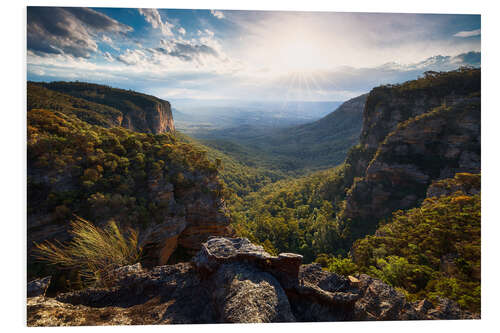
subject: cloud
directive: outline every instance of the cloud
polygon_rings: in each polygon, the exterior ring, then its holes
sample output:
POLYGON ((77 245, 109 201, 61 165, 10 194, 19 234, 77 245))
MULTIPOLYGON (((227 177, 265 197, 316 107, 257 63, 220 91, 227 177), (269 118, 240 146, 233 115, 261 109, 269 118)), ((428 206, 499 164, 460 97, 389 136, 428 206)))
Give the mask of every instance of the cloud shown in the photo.
POLYGON ((204 31, 206 35, 208 35, 210 37, 214 37, 215 33, 212 31, 208 29, 205 29, 204 31))
POLYGON ((160 29, 163 35, 168 36, 173 36, 172 28, 175 26, 166 20, 163 22, 161 18, 161 16, 158 10, 156 9, 138 9, 139 13, 144 16, 146 21, 150 23, 154 29, 160 29))
MULTIPOLYGON (((78 8, 74 7, 70 8, 54 7, 27 7, 27 46, 28 50, 44 55, 53 54, 67 54, 77 57, 88 58, 99 49, 96 40, 99 34, 124 34, 134 29, 90 8, 78 8)), ((105 37, 100 37, 104 40, 105 37)))
POLYGON ((113 45, 113 41, 112 40, 109 36, 105 35, 103 35, 101 39, 102 39, 102 41, 110 45, 113 45))
POLYGON ((479 52, 466 52, 468 53, 463 53, 453 58, 453 60, 464 65, 468 65, 476 67, 480 67, 481 65, 481 53, 479 52))
POLYGON ((114 58, 109 52, 105 52, 103 55, 105 59, 109 62, 113 62, 115 60, 114 58))
POLYGON ((437 55, 416 63, 404 64, 393 62, 374 67, 354 68, 355 67, 344 66, 328 71, 317 71, 299 74, 299 76, 295 73, 284 75, 271 83, 271 86, 280 87, 285 90, 280 92, 273 88, 273 93, 287 95, 295 97, 304 95, 304 86, 308 87, 308 93, 315 98, 320 98, 323 96, 332 99, 343 99, 353 97, 369 91, 375 87, 384 84, 395 84, 415 79, 426 71, 447 71, 456 69, 462 66, 467 66, 480 67, 481 52, 470 52, 453 56, 447 56, 437 55))
MULTIPOLYGON (((454 56, 435 56, 420 62, 404 64, 394 62, 375 67, 354 68, 345 66, 329 71, 322 71, 307 73, 294 73, 274 79, 270 79, 257 73, 252 76, 239 72, 225 72, 229 67, 218 58, 202 53, 197 54, 207 65, 197 67, 193 63, 171 55, 166 55, 153 49, 144 52, 129 49, 113 62, 96 64, 86 59, 60 55, 56 55, 52 58, 42 57, 28 53, 28 79, 59 80, 78 80, 102 83, 118 87, 137 90, 163 97, 172 96, 174 91, 183 92, 180 96, 187 98, 203 98, 203 96, 254 100, 256 95, 261 100, 345 100, 367 92, 378 85, 399 83, 416 78, 427 70, 445 71, 455 69, 462 65, 480 65, 480 52, 465 53, 454 56), (215 64, 222 64, 221 71, 215 71, 215 64)), ((172 45, 171 53, 178 49, 177 45, 172 45)))
MULTIPOLYGON (((228 59, 219 48, 221 47, 210 38, 203 37, 198 40, 169 39, 160 40, 159 46, 155 48, 135 49, 128 49, 123 53, 113 58, 124 64, 131 66, 139 66, 143 68, 154 66, 162 66, 172 69, 186 67, 181 64, 194 62, 199 66, 206 65, 208 70, 213 69, 207 65, 219 65, 228 59)), ((110 59, 105 53, 104 58, 110 59)))
MULTIPOLYGON (((451 70, 463 65, 481 66, 480 51, 481 47, 479 38, 454 38, 453 32, 480 27, 480 17, 476 15, 434 15, 335 13, 235 11, 204 11, 205 15, 213 15, 215 20, 223 18, 224 22, 212 25, 200 15, 198 20, 191 21, 192 16, 171 11, 167 18, 160 9, 138 9, 139 20, 123 21, 137 29, 137 33, 127 34, 133 29, 99 12, 83 8, 29 8, 28 10, 28 78, 38 80, 72 79, 100 82, 120 87, 149 91, 156 86, 167 94, 167 90, 189 92, 192 97, 208 95, 247 99, 252 98, 275 99, 286 98, 298 100, 340 100, 361 94, 380 84, 400 82, 416 78, 427 70, 451 70)), ((116 17, 126 19, 125 9, 116 9, 116 17)))
POLYGON ((214 10, 210 10, 211 14, 215 17, 219 19, 223 19, 225 17, 223 12, 222 11, 214 10))
POLYGON ((209 46, 204 44, 198 44, 186 42, 166 40, 162 40, 160 44, 163 46, 155 49, 155 50, 162 53, 173 57, 177 57, 183 60, 188 61, 192 61, 195 59, 199 59, 203 55, 207 55, 215 57, 218 57, 218 54, 216 50, 209 46))
POLYGON ((146 53, 141 50, 137 49, 132 50, 128 49, 124 53, 117 56, 116 59, 117 60, 127 65, 136 65, 141 63, 145 61, 146 57, 146 53))
POLYGON ((477 36, 481 35, 481 29, 477 29, 475 30, 465 31, 461 31, 453 35, 455 37, 461 37, 463 38, 477 36))
POLYGON ((227 45, 231 45, 231 55, 236 58, 240 58, 251 64, 265 64, 276 71, 285 72, 300 66, 302 62, 309 61, 309 67, 325 69, 340 65, 347 65, 353 67, 374 67, 393 60, 397 60, 404 63, 413 63, 437 54, 457 54, 473 50, 480 51, 480 41, 476 38, 457 38, 452 36, 456 31, 465 30, 464 26, 478 27, 480 23, 480 15, 436 15, 373 13, 294 12, 225 11, 225 20, 232 24, 231 31, 237 31, 226 39, 227 45))

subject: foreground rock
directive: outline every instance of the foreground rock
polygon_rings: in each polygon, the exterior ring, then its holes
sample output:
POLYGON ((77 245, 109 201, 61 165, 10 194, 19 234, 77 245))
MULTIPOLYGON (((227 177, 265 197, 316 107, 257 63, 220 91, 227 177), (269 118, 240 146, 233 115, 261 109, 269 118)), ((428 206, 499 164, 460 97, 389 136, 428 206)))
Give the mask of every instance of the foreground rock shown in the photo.
POLYGON ((173 324, 188 323, 240 323, 318 321, 373 320, 454 319, 476 318, 471 314, 461 311, 455 303, 445 299, 440 300, 436 307, 427 301, 408 303, 403 295, 381 281, 365 275, 348 278, 324 271, 317 264, 301 265, 301 256, 294 254, 269 255, 261 246, 254 245, 246 239, 216 237, 208 240, 191 262, 160 266, 147 271, 139 264, 123 267, 114 271, 115 281, 114 287, 107 289, 87 289, 70 293, 61 294, 54 298, 40 296, 27 298, 28 326, 173 324))
POLYGON ((51 280, 51 275, 40 279, 36 279, 27 283, 27 297, 45 296, 47 290, 51 280))

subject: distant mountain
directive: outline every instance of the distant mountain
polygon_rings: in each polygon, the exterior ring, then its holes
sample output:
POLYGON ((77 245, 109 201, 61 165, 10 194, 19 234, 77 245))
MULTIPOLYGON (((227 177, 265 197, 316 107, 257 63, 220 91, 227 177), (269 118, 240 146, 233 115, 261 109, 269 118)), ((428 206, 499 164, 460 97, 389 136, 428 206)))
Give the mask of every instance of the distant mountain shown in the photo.
POLYGON ((149 133, 159 133, 170 132, 175 130, 170 103, 155 97, 129 90, 118 89, 107 86, 81 82, 28 82, 28 110, 40 108, 55 110, 74 115, 83 120, 92 124, 109 127, 114 126, 120 126, 135 131, 149 133))
POLYGON ((272 159, 279 159, 286 162, 285 171, 294 171, 306 169, 319 169, 338 165, 345 159, 348 149, 357 143, 361 130, 364 105, 366 101, 367 94, 349 100, 341 105, 334 111, 317 121, 302 125, 284 128, 277 128, 246 126, 240 126, 235 128, 209 132, 195 136, 214 148, 223 150, 229 153, 231 152, 221 146, 227 147, 226 141, 231 141, 268 155, 272 159))
POLYGON ((200 137, 215 130, 226 130, 243 126, 248 126, 260 128, 282 128, 301 125, 320 119, 338 107, 342 103, 337 101, 278 101, 214 100, 174 99, 170 101, 175 109, 176 128, 189 135, 200 137))
POLYGON ((192 117, 189 116, 189 115, 183 112, 182 112, 177 109, 172 107, 172 113, 175 120, 175 121, 182 120, 180 121, 185 121, 192 117))

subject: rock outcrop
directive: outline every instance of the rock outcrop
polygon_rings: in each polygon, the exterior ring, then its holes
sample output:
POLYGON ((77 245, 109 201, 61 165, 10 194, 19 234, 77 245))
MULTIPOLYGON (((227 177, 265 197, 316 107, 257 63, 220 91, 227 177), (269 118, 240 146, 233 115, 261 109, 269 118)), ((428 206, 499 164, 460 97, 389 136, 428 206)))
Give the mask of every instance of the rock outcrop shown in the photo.
POLYGON ((480 173, 480 121, 481 117, 480 96, 480 70, 472 69, 440 74, 435 77, 408 82, 402 85, 380 87, 373 89, 368 97, 364 113, 363 128, 360 138, 360 146, 352 154, 357 153, 356 158, 347 158, 355 161, 354 169, 356 178, 347 194, 342 218, 355 239, 374 232, 380 219, 388 217, 395 210, 416 207, 426 196, 427 189, 433 181, 452 177, 459 172, 480 173))
POLYGON ((143 249, 143 265, 147 267, 166 264, 173 253, 180 246, 192 256, 201 248, 201 244, 210 236, 232 236, 234 232, 231 227, 229 215, 223 198, 203 189, 213 189, 220 186, 217 179, 194 174, 190 182, 196 185, 189 188, 176 189, 172 184, 159 181, 150 183, 150 193, 152 197, 160 198, 168 203, 165 210, 165 217, 163 223, 150 226, 141 231, 141 239, 140 244, 143 249))
POLYGON ((158 99, 157 100, 141 108, 140 111, 132 111, 124 112, 123 122, 120 125, 131 130, 142 132, 150 132, 155 134, 167 132, 171 132, 175 130, 170 102, 158 99))
MULTIPOLYGON (((195 254, 209 236, 233 236, 229 216, 223 196, 223 185, 218 176, 217 166, 209 161, 203 152, 180 140, 173 134, 155 135, 129 131, 116 127, 109 128, 88 123, 62 111, 34 109, 28 112, 28 214, 27 228, 28 244, 28 273, 30 278, 53 274, 55 281, 62 281, 60 289, 66 288, 68 279, 59 275, 69 273, 35 262, 32 251, 35 243, 54 241, 64 242, 70 240, 70 223, 77 215, 101 228, 113 219, 122 230, 132 228, 138 231, 140 244, 144 248, 143 264, 147 267, 166 264, 174 254, 178 258, 195 254)), ((105 93, 120 96, 114 89, 99 86, 105 93)), ((143 97, 126 92, 140 101, 143 97)), ((84 92, 92 90, 83 83, 84 92)), ((69 84, 65 89, 73 88, 73 84, 69 84)))
MULTIPOLYGON (((148 196, 164 206, 163 222, 145 225, 133 225, 140 233, 140 245, 143 249, 143 265, 147 267, 166 264, 174 252, 179 248, 186 251, 188 255, 193 255, 201 248, 201 244, 210 236, 230 236, 234 235, 226 205, 222 197, 204 189, 218 188, 220 184, 216 176, 209 176, 193 172, 184 174, 191 179, 193 186, 187 188, 179 189, 161 176, 150 176, 148 196)), ((70 240, 68 223, 61 223, 54 217, 54 213, 50 212, 46 214, 29 214, 28 219, 28 251, 30 252, 34 243, 40 243, 47 240, 56 240, 62 242, 70 240)), ((94 206, 87 219, 99 226, 105 225, 110 218, 120 221, 124 220, 119 209, 117 214, 110 216, 108 204, 101 206, 94 206)), ((34 174, 32 179, 37 179, 34 174)))
POLYGON ((461 311, 455 303, 442 298, 435 306, 426 300, 409 304, 401 293, 379 280, 363 275, 348 278, 322 270, 318 264, 301 265, 301 256, 294 254, 271 255, 246 239, 214 237, 208 240, 191 262, 160 266, 147 270, 139 264, 119 268, 113 272, 114 286, 108 289, 90 289, 60 294, 54 298, 39 296, 27 298, 28 326, 105 325, 119 325, 202 323, 242 323, 312 321, 428 319, 455 319, 476 318, 477 316, 461 311))
POLYGON ((444 105, 450 106, 468 97, 473 93, 480 93, 481 85, 481 76, 480 69, 468 69, 441 73, 434 76, 406 82, 400 85, 387 85, 374 88, 368 95, 363 115, 363 125, 360 137, 360 142, 365 148, 376 150, 381 142, 385 139, 388 134, 395 130, 400 123, 428 112, 437 107, 444 105))
POLYGON ((47 290, 51 280, 51 276, 48 276, 43 278, 30 281, 27 286, 27 297, 45 296, 47 290))
MULTIPOLYGON (((129 90, 118 89, 107 86, 81 82, 60 82, 40 83, 28 82, 28 105, 30 110, 33 106, 53 109, 53 101, 46 105, 47 96, 37 98, 40 93, 47 95, 52 91, 58 93, 56 103, 61 100, 65 100, 63 107, 71 109, 72 113, 84 121, 88 121, 92 113, 98 112, 100 116, 111 120, 109 124, 103 123, 98 125, 117 125, 135 131, 156 134, 175 131, 174 122, 170 102, 155 97, 129 90), (38 103, 29 103, 32 99, 38 103), (39 90, 41 87, 50 91, 39 90), (41 99, 43 104, 39 105, 41 99)), ((56 108, 61 110, 61 104, 56 108)))
POLYGON ((457 173, 454 178, 439 180, 434 181, 427 189, 426 198, 448 196, 453 194, 457 192, 461 192, 465 195, 475 195, 480 193, 481 189, 481 174, 461 173, 457 173))

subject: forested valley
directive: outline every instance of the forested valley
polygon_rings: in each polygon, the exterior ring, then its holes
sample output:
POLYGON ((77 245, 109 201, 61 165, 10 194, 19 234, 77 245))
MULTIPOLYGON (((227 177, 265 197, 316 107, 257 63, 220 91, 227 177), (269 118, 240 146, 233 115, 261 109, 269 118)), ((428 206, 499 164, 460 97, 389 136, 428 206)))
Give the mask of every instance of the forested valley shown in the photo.
MULTIPOLYGON (((28 83, 28 219, 29 243, 50 239, 68 240, 67 222, 77 216, 102 224, 112 220, 121 226, 136 229, 145 236, 143 256, 157 263, 173 262, 193 255, 197 244, 209 234, 230 234, 248 239, 274 255, 284 252, 300 253, 305 263, 317 262, 326 270, 344 275, 366 273, 395 287, 411 301, 426 298, 432 301, 445 297, 455 300, 465 310, 480 312, 480 229, 481 225, 480 134, 480 69, 462 68, 451 72, 426 72, 421 78, 400 84, 375 87, 368 93, 347 101, 325 117, 311 123, 268 132, 238 130, 190 136, 174 129, 170 104, 151 96, 94 84, 64 82, 28 83), (169 246, 160 248, 157 225, 168 225, 169 246), (204 220, 219 221, 207 227, 204 220)), ((35 277, 50 269, 30 258, 28 274, 35 277)), ((61 275, 60 288, 77 288, 76 277, 61 275)))

